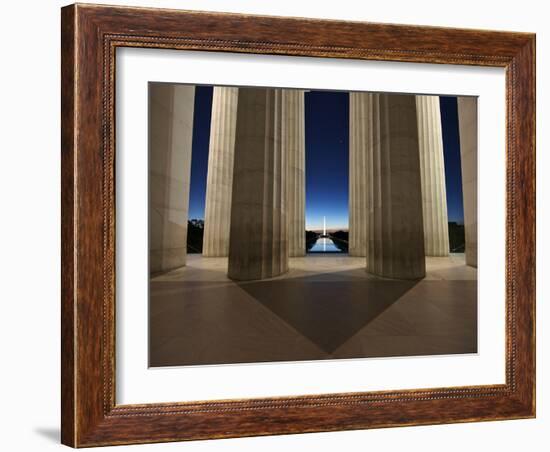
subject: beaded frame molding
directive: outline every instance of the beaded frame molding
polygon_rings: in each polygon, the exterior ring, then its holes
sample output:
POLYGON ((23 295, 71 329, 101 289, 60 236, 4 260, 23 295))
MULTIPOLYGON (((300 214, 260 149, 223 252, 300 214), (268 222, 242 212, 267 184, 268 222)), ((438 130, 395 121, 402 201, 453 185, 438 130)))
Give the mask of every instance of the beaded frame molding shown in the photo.
POLYGON ((62 8, 62 319, 62 425, 62 443, 75 447, 202 439, 477 421, 530 418, 535 416, 535 34, 367 23, 76 4, 62 8), (252 399, 134 405, 115 404, 115 121, 115 50, 119 47, 136 47, 303 56, 502 67, 506 69, 506 172, 506 383, 499 385, 441 388, 252 399))

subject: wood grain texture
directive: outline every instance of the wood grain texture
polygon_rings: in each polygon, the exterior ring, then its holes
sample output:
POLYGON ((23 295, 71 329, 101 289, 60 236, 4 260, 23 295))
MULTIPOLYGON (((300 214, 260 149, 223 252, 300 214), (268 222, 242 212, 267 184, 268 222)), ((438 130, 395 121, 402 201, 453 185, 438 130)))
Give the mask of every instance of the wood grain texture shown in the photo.
POLYGON ((531 34, 394 25, 103 6, 78 4, 62 8, 62 409, 62 442, 74 447, 337 430, 534 417, 535 408, 535 36, 531 34), (507 137, 506 314, 506 385, 237 400, 208 402, 116 406, 115 401, 114 321, 115 309, 114 238, 115 212, 114 73, 116 48, 125 46, 308 56, 506 67, 507 137))
POLYGON ((62 45, 61 58, 62 84, 61 88, 62 94, 61 103, 62 117, 61 146, 61 212, 62 218, 61 225, 62 229, 61 252, 62 259, 61 286, 62 315, 61 324, 62 329, 61 334, 61 379, 63 424, 61 439, 64 444, 74 444, 75 401, 76 388, 74 384, 75 368, 74 354, 75 334, 75 325, 74 318, 76 311, 74 304, 76 298, 74 292, 74 252, 75 248, 74 231, 75 220, 74 213, 74 189, 75 125, 74 84, 75 80, 74 59, 75 42, 74 37, 74 9, 63 9, 61 36, 62 45))

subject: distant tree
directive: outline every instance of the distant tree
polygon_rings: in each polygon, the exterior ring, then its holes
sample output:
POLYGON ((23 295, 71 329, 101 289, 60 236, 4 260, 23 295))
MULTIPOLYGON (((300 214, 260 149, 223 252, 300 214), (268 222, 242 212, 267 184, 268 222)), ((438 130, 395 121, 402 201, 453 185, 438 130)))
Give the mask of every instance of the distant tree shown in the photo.
POLYGON ((188 221, 194 226, 198 228, 204 228, 204 220, 200 219, 192 219, 188 221))
POLYGON ((204 228, 204 221, 200 219, 192 219, 188 221, 187 240, 187 253, 202 253, 203 242, 204 228))
POLYGON ((349 248, 348 244, 349 240, 349 232, 340 230, 329 234, 329 236, 332 240, 336 247, 342 252, 343 252, 347 253, 349 248))
POLYGON ((465 252, 465 234, 464 225, 453 222, 448 222, 449 232, 449 244, 450 252, 454 252, 459 253, 465 252))
POLYGON ((306 251, 308 251, 313 247, 317 240, 320 235, 319 233, 312 231, 306 230, 305 233, 306 247, 306 251))

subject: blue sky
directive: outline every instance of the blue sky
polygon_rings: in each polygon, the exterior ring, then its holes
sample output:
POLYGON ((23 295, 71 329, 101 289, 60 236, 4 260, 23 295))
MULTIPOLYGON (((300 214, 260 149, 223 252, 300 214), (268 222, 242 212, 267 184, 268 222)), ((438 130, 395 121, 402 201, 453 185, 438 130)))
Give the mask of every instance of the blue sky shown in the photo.
POLYGON ((306 228, 319 229, 323 226, 323 217, 326 217, 327 228, 348 228, 349 155, 348 151, 349 141, 349 95, 344 92, 313 91, 305 93, 306 168, 306 228))

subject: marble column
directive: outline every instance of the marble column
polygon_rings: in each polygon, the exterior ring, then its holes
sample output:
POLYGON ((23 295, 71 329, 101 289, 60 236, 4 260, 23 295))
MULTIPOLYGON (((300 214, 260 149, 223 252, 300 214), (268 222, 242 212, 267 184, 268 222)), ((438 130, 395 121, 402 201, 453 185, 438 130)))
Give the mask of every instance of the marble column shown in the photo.
POLYGON ((150 115, 149 130, 149 184, 150 188, 149 213, 149 270, 151 274, 168 271, 185 265, 187 250, 187 231, 192 140, 194 105, 194 87, 159 83, 150 85, 149 94, 150 115))
POLYGON ((465 234, 465 244, 466 264, 477 268, 477 151, 478 134, 477 123, 477 97, 457 97, 458 112, 462 178, 463 201, 465 234))
POLYGON ((350 256, 366 256, 367 250, 367 169, 366 165, 368 152, 372 152, 373 139, 372 128, 372 94, 351 92, 349 96, 349 186, 349 243, 348 247, 350 256))
POLYGON ((304 105, 304 90, 286 89, 282 91, 282 146, 288 162, 287 183, 287 204, 288 226, 289 257, 305 256, 306 251, 305 236, 305 128, 304 105))
POLYGON ((224 87, 214 87, 213 94, 210 135, 207 180, 205 210, 205 216, 203 246, 203 255, 211 257, 216 256, 228 256, 229 246, 229 228, 231 212, 231 206, 235 137, 237 110, 238 88, 224 87))
POLYGON ((281 138, 282 118, 282 94, 280 89, 248 88, 239 90, 238 96, 237 119, 229 249, 228 276, 236 280, 250 280, 268 278, 282 274, 288 270, 288 235, 286 199, 287 177, 288 165, 281 138))
POLYGON ((417 95, 416 101, 418 120, 418 131, 422 193, 425 252, 427 256, 449 256, 449 236, 445 176, 441 119, 439 96, 431 96, 417 95))
POLYGON ((367 207, 369 214, 368 222, 367 271, 378 276, 402 279, 418 279, 425 276, 425 261, 422 204, 416 101, 414 95, 372 94, 372 113, 373 145, 367 159, 367 178, 369 185, 367 200, 367 207))

